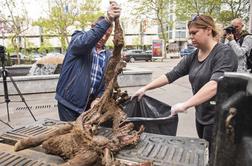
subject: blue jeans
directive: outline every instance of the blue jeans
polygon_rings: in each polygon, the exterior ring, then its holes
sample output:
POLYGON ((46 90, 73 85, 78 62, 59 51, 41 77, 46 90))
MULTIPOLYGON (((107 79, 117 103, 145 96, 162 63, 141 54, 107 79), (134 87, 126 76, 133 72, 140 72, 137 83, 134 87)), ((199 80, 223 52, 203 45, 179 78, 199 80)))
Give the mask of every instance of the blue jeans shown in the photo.
POLYGON ((61 121, 75 121, 79 116, 81 114, 77 112, 70 109, 66 107, 60 103, 58 101, 58 111, 59 117, 61 121))

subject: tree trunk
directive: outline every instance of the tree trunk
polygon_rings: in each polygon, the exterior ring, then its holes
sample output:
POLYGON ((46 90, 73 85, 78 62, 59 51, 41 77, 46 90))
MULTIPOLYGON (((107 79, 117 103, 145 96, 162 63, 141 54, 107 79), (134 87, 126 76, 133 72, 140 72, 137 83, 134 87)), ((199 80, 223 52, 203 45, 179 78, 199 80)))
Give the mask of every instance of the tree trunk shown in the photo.
POLYGON ((122 70, 125 64, 121 59, 121 51, 124 43, 123 32, 119 23, 118 17, 115 21, 114 41, 114 47, 113 54, 109 61, 105 76, 106 89, 99 102, 90 109, 79 116, 76 121, 71 124, 65 124, 56 131, 40 136, 31 137, 18 141, 15 146, 15 151, 25 148, 38 145, 42 143, 42 147, 45 149, 46 153, 57 155, 68 161, 63 165, 80 166, 93 165, 98 163, 101 165, 109 166, 114 165, 120 165, 120 162, 115 160, 112 156, 124 147, 131 144, 135 144, 140 140, 140 135, 144 129, 142 125, 138 131, 133 130, 134 124, 125 122, 126 116, 118 102, 125 97, 125 93, 121 92, 117 83, 117 76, 122 70), (97 130, 100 124, 109 120, 113 120, 112 136, 108 138, 101 135, 97 135, 97 130))

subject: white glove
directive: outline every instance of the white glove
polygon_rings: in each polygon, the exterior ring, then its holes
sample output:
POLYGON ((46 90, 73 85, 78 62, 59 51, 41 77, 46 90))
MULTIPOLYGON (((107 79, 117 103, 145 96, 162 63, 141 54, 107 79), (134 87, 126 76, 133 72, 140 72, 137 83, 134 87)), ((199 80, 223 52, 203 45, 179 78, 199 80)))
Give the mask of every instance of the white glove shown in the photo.
POLYGON ((131 99, 132 99, 137 96, 138 96, 138 100, 140 100, 145 93, 145 91, 146 91, 144 87, 140 88, 140 89, 136 91, 134 95, 132 95, 131 99))
POLYGON ((174 105, 171 107, 171 116, 173 116, 177 114, 178 113, 185 113, 187 110, 188 109, 185 105, 185 103, 178 103, 174 105))

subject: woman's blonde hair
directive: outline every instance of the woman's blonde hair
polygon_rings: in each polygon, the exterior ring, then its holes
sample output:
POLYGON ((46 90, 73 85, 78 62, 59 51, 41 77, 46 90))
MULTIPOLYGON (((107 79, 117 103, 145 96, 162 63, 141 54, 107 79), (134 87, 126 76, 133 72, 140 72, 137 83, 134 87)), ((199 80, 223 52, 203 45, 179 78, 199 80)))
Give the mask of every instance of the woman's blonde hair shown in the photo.
POLYGON ((216 29, 215 23, 212 17, 211 16, 203 15, 199 15, 195 16, 191 21, 189 21, 187 25, 189 29, 192 26, 196 26, 196 27, 205 29, 206 28, 210 27, 212 30, 212 35, 213 37, 217 36, 218 33, 216 29))

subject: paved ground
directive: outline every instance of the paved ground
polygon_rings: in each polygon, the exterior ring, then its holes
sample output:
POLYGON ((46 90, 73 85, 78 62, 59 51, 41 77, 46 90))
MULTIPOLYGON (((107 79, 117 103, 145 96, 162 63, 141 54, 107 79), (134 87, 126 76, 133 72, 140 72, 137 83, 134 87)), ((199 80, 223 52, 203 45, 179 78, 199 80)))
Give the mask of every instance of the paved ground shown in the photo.
MULTIPOLYGON (((147 95, 151 96, 170 105, 180 102, 184 101, 189 98, 192 94, 189 82, 187 77, 183 77, 172 84, 164 86, 164 87, 147 92, 147 95)), ((48 118, 58 119, 58 116, 56 102, 54 98, 55 94, 53 93, 46 94, 40 94, 26 95, 24 96, 28 104, 31 108, 31 110, 37 120, 41 119, 48 118)), ((22 100, 20 100, 19 96, 10 96, 11 102, 9 103, 10 117, 10 122, 9 124, 15 128, 19 126, 26 125, 34 121, 28 110, 25 106, 23 102, 17 102, 22 100)), ((172 69, 173 66, 178 63, 179 59, 168 59, 162 62, 158 61, 152 62, 144 62, 128 63, 128 66, 131 66, 148 69, 153 71, 153 79, 154 79, 172 69)), ((179 123, 177 133, 178 136, 193 137, 197 137, 195 128, 195 124, 194 109, 190 109, 187 114, 179 114, 179 123)), ((6 103, 0 103, 0 120, 7 121, 6 107, 6 103)), ((8 126, 0 122, 0 134, 10 129, 8 126)), ((139 87, 131 87, 126 89, 131 96, 139 87)), ((4 102, 4 97, 0 97, 0 102, 4 102)), ((36 85, 33 86, 36 88, 36 85)))

